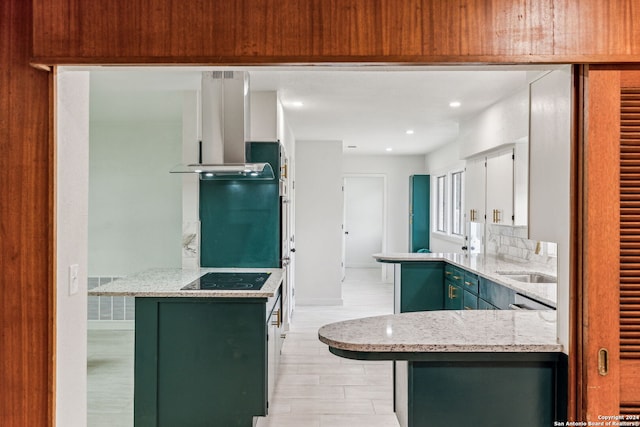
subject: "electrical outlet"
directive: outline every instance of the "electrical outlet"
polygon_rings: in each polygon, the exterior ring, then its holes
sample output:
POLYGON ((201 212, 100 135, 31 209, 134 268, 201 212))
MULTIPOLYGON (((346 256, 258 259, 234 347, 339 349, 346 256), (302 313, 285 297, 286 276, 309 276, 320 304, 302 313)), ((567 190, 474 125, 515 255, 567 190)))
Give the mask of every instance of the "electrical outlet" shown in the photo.
POLYGON ((79 292, 79 288, 79 264, 74 264, 69 266, 69 295, 73 295, 79 292))

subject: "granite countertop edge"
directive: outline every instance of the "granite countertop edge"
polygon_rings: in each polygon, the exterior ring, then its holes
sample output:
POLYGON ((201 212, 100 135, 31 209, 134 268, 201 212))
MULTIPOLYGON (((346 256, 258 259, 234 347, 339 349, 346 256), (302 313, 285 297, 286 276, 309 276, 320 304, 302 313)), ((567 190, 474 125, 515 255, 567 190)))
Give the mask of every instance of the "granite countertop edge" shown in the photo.
POLYGON ((318 334, 320 341, 334 348, 347 351, 371 353, 461 352, 542 353, 554 353, 563 351, 563 346, 558 343, 556 335, 556 313, 552 311, 509 311, 441 311, 406 313, 349 320, 325 325, 319 329, 318 334))
POLYGON ((199 298, 270 298, 276 295, 282 283, 284 271, 280 268, 234 268, 164 269, 158 268, 139 272, 89 290, 88 296, 121 296, 144 297, 176 297, 199 298), (266 272, 271 274, 260 290, 182 290, 182 288, 201 276, 210 272, 266 272))

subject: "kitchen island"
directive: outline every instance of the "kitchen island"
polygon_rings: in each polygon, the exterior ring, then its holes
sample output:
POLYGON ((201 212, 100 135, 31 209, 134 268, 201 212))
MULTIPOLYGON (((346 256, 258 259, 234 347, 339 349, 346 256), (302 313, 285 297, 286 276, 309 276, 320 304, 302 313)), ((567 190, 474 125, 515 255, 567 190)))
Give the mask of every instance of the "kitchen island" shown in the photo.
POLYGON ((395 410, 401 427, 450 427, 515 425, 529 427, 547 426, 566 418, 567 360, 556 337, 556 314, 554 310, 537 311, 495 310, 457 311, 433 311, 397 314, 345 321, 323 326, 319 331, 319 339, 329 346, 330 352, 345 358, 363 360, 395 360, 395 410))
POLYGON ((196 426, 252 426, 254 417, 267 415, 269 393, 275 374, 281 343, 281 298, 282 270, 271 268, 202 268, 198 270, 166 269, 153 269, 124 278, 90 290, 89 295, 135 296, 134 425, 140 427, 165 425, 196 426), (265 273, 266 279, 259 289, 183 289, 207 273, 265 273))
POLYGON ((555 266, 511 262, 491 256, 438 253, 374 254, 379 262, 394 264, 394 314, 340 322, 323 326, 319 331, 319 338, 333 354, 350 359, 394 361, 394 387, 395 411, 402 427, 517 426, 534 427, 546 426, 566 419, 567 358, 557 338, 555 266), (530 310, 518 302, 518 297, 539 303, 543 310, 530 310), (523 277, 543 279, 544 283, 522 282, 523 277))

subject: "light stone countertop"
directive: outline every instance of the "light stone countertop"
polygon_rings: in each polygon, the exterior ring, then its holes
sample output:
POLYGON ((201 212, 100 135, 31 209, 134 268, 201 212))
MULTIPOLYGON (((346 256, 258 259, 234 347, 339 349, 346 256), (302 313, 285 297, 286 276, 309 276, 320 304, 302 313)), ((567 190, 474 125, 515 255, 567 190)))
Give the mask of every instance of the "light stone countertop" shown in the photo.
POLYGON ((510 262, 493 256, 477 255, 468 255, 456 253, 386 253, 372 255, 378 262, 389 263, 421 262, 430 261, 443 261, 468 270, 520 293, 555 308, 557 301, 557 283, 527 283, 513 280, 496 273, 497 272, 523 273, 528 272, 535 272, 557 277, 556 270, 546 265, 510 262))
POLYGON ((321 327, 318 332, 320 341, 332 347, 348 351, 373 353, 382 352, 402 353, 421 352, 524 352, 528 353, 541 352, 562 352, 562 345, 557 342, 556 312, 552 310, 538 311, 497 310, 457 311, 449 310, 406 313, 364 318, 333 323, 321 327))
POLYGON ((282 269, 278 268, 201 268, 196 270, 176 269, 154 269, 148 270, 128 276, 89 290, 88 294, 92 296, 123 296, 146 297, 187 297, 246 298, 270 298, 276 294, 282 283, 282 269), (201 276, 210 272, 266 272, 271 274, 260 290, 180 290, 185 286, 201 276))

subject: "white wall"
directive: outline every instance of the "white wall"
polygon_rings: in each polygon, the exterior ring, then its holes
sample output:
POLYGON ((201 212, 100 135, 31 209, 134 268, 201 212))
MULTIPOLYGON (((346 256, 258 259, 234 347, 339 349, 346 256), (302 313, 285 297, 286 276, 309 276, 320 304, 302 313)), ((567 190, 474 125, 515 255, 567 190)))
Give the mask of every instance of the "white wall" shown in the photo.
POLYGON ((56 120, 57 124, 56 142, 57 158, 56 173, 57 177, 56 210, 56 359, 56 425, 72 427, 86 426, 87 408, 87 388, 86 384, 87 370, 87 239, 88 215, 87 196, 88 192, 89 140, 89 72, 66 71, 60 67, 56 75, 57 89, 56 120), (70 296, 69 279, 71 265, 78 265, 78 292, 70 296))
POLYGON ((277 118, 277 92, 273 91, 259 91, 255 92, 251 92, 250 101, 251 105, 250 109, 251 113, 250 123, 251 127, 250 141, 275 141, 278 139, 277 134, 277 127, 278 123, 277 118))
POLYGON ((527 86, 516 93, 495 103, 478 115, 460 123, 459 139, 461 143, 459 157, 466 158, 494 149, 502 145, 521 141, 528 136, 529 110, 529 91, 527 86))
MULTIPOLYGON (((409 225, 408 221, 409 197, 409 177, 414 174, 425 174, 424 156, 378 156, 344 155, 343 160, 343 174, 380 174, 386 176, 387 192, 386 231, 384 252, 407 252, 409 248, 409 225)), ((385 265, 386 273, 386 280, 393 281, 393 265, 385 265)))
POLYGON ((341 285, 342 223, 343 210, 342 181, 342 141, 296 141, 296 177, 295 181, 296 201, 295 220, 296 252, 295 284, 297 305, 342 305, 341 285))
MULTIPOLYGON (((182 161, 182 116, 180 112, 173 120, 142 120, 134 118, 129 121, 102 121, 92 113, 90 135, 89 218, 89 275, 94 276, 120 276, 155 267, 181 268, 182 202, 182 181, 179 175, 170 174, 169 170, 182 161)), ((183 92, 144 92, 137 95, 149 103, 174 102, 183 105, 183 92)))
MULTIPOLYGON (((434 193, 435 177, 446 173, 453 170, 463 170, 466 162, 460 158, 462 141, 458 139, 445 144, 437 150, 430 153, 424 157, 426 173, 431 175, 432 189, 432 201, 434 193)), ((464 244, 463 238, 455 238, 438 233, 433 231, 433 222, 436 217, 434 204, 431 202, 431 216, 432 220, 430 248, 432 252, 461 252, 461 248, 464 244)))
POLYGON ((530 188, 529 223, 529 237, 534 240, 556 242, 558 254, 558 332, 561 344, 568 350, 569 338, 569 328, 570 232, 570 205, 571 195, 570 191, 571 147, 571 71, 568 67, 554 71, 531 84, 530 188))

